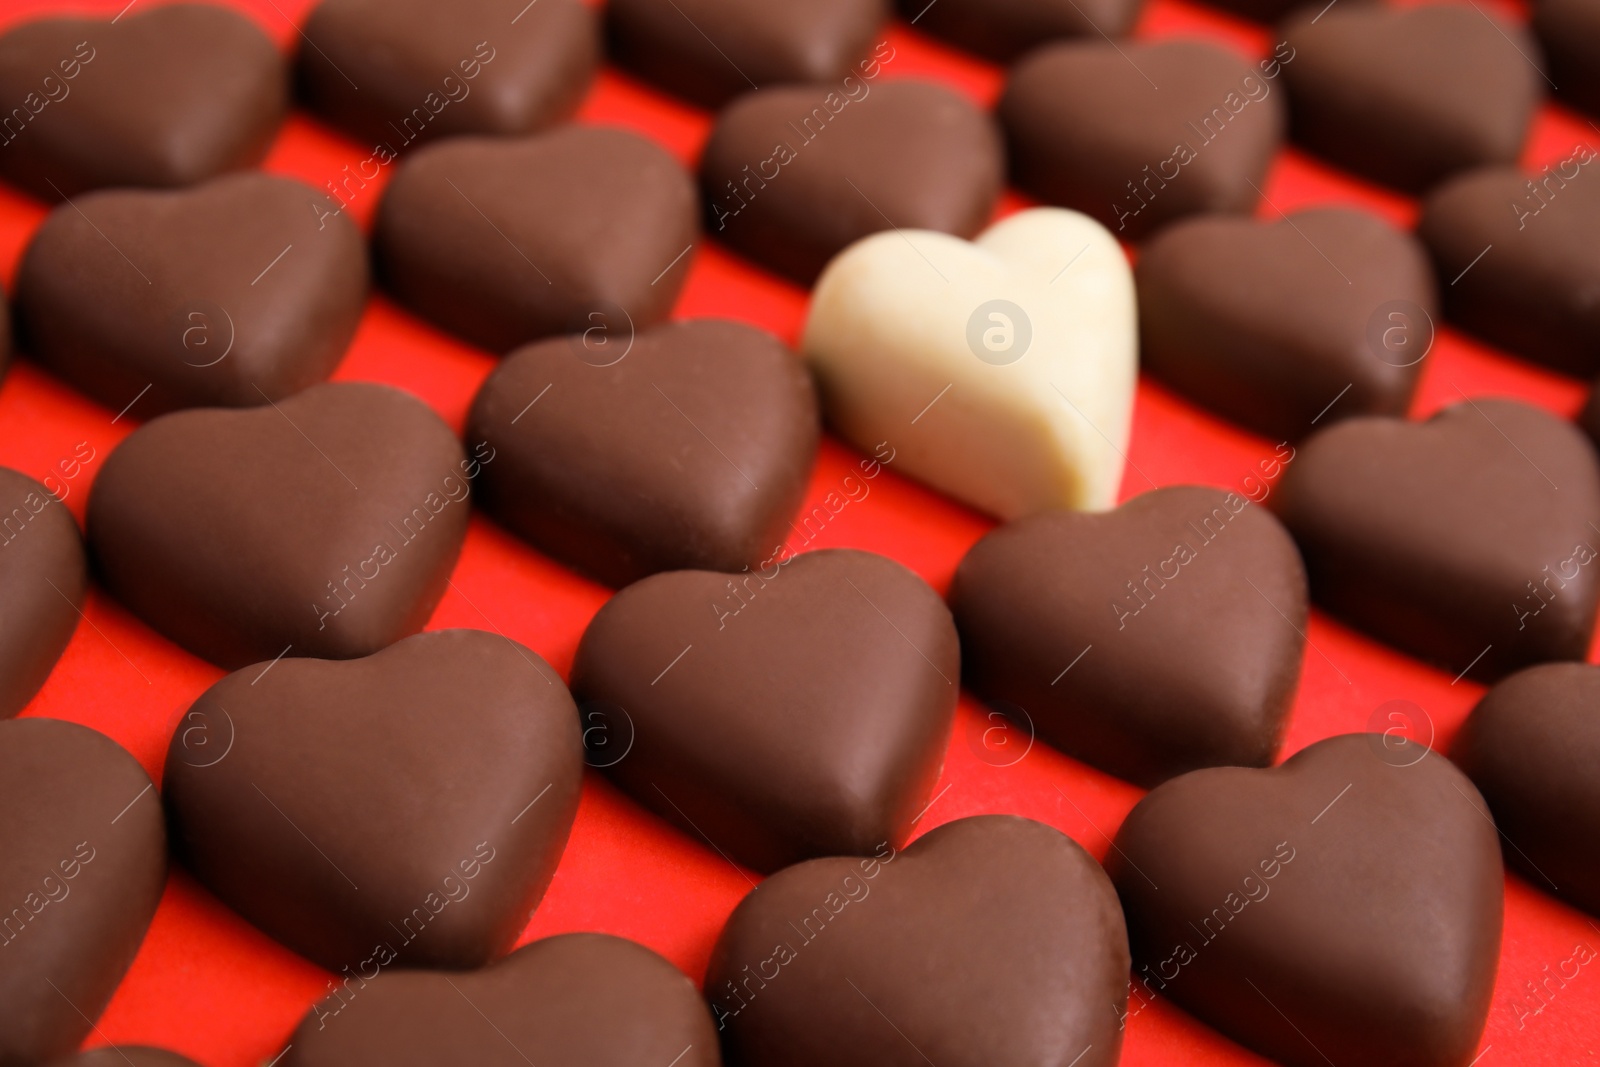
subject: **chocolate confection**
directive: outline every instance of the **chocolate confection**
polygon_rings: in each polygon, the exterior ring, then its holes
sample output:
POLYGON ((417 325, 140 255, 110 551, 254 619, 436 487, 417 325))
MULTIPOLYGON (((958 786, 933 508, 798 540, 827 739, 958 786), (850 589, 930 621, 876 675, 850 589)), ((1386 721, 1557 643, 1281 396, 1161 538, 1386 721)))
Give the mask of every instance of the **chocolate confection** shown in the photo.
POLYGON ((1600 543, 1600 468, 1590 445, 1573 425, 1518 401, 1467 399, 1418 424, 1378 417, 1347 420, 1306 439, 1270 501, 1301 547, 1315 602, 1384 641, 1456 674, 1489 680, 1535 662, 1584 658, 1592 635, 1600 575, 1593 563, 1600 543))
POLYGON ((228 176, 179 192, 122 190, 93 193, 56 209, 36 232, 19 269, 16 294, 19 320, 30 353, 45 367, 112 410, 143 418, 190 406, 252 406, 278 400, 326 378, 341 358, 362 313, 369 276, 360 229, 343 214, 318 220, 319 193, 292 179, 252 173, 228 176))
POLYGON ((1534 885, 1600 915, 1600 855, 1577 843, 1600 840, 1600 784, 1592 771, 1600 754, 1600 668, 1575 663, 1540 665, 1512 675, 1491 689, 1469 716, 1450 754, 1478 787, 1506 840, 1505 859, 1534 885))
POLYGON ((610 54, 620 66, 680 97, 704 107, 716 108, 744 92, 788 83, 837 82, 856 74, 856 64, 871 51, 889 14, 887 0, 822 0, 802 5, 749 3, 742 0, 617 0, 607 6, 606 15, 610 54))
POLYGON ((195 1062, 177 1054, 156 1048, 132 1046, 106 1046, 53 1061, 46 1067, 201 1067, 195 1062))
POLYGON ((1298 57, 1284 68, 1290 91, 1291 133, 1295 141, 1342 168, 1416 194, 1456 171, 1485 164, 1513 162, 1517 158, 1544 84, 1538 69, 1538 46, 1526 30, 1474 4, 1439 3, 1400 8, 1382 4, 1336 5, 1322 12, 1314 3, 1288 19, 1281 31, 1298 57))
POLYGON ((1001 63, 1009 63, 1036 46, 1058 38, 1098 36, 1101 32, 1111 37, 1121 37, 1130 32, 1143 4, 1140 0, 1052 0, 899 0, 899 12, 916 27, 957 47, 1001 63))
POLYGON ((346 980, 307 1014, 285 1049, 284 1067, 434 1067, 442 1063, 471 1063, 480 1067, 525 1067, 529 1064, 583 1064, 587 1067, 717 1067, 721 1062, 710 1017, 691 981, 660 956, 632 942, 605 934, 573 933, 535 941, 485 970, 454 975, 402 970, 367 979, 346 980))
MULTIPOLYGON (((1004 163, 999 131, 991 119, 968 99, 939 84, 908 78, 879 83, 868 73, 842 84, 777 88, 743 96, 720 113, 699 165, 708 233, 760 265, 808 286, 833 256, 860 238, 890 228, 935 230, 970 238, 986 224, 1003 185, 1004 163)), ((891 60, 876 53, 874 64, 891 60)))
POLYGON ((598 16, 580 0, 541 0, 522 9, 496 0, 455 0, 443 5, 421 0, 323 0, 312 9, 303 26, 295 67, 298 92, 308 107, 366 144, 385 147, 391 157, 413 144, 460 134, 530 134, 569 116, 587 89, 600 59, 598 16))
POLYGON ((1546 57, 1547 71, 1561 100, 1600 116, 1600 3, 1595 0, 1541 0, 1533 6, 1531 23, 1546 57))
POLYGON ((287 112, 289 91, 285 64, 275 45, 252 20, 218 5, 178 3, 119 13, 115 18, 49 18, 23 22, 0 37, 0 174, 6 181, 51 202, 103 185, 181 187, 258 162, 287 112))
POLYGON ((1569 156, 1531 175, 1509 166, 1473 170, 1442 185, 1426 199, 1417 231, 1432 253, 1449 318, 1491 342, 1526 358, 1567 373, 1588 376, 1600 371, 1600 264, 1593 253, 1600 241, 1600 169, 1594 148, 1580 144, 1569 156))
POLYGON ((1282 47, 1273 56, 1252 65, 1225 48, 1201 41, 1180 39, 1154 43, 1062 42, 1037 49, 1013 68, 997 110, 1008 136, 1012 178, 1022 189, 1042 199, 1088 213, 1125 240, 1136 239, 1177 218, 1201 212, 1247 213, 1257 204, 1268 165, 1281 140, 1285 123, 1282 96, 1275 80, 1294 55, 1282 47))
POLYGON ((1338 419, 1361 414, 1404 415, 1432 340, 1438 309, 1431 263, 1419 242, 1374 216, 1338 207, 1298 212, 1271 224, 1231 218, 1198 218, 1178 223, 1157 236, 1142 251, 1137 264, 1142 366, 1189 398, 1243 426, 1277 440, 1295 440, 1338 419))
POLYGON ((579 642, 571 683, 580 707, 630 726, 632 748, 606 772, 641 803, 736 862, 766 872, 815 855, 870 854, 881 842, 900 843, 927 802, 941 766, 959 685, 959 650, 949 611, 922 580, 892 559, 854 550, 826 550, 794 556, 786 551, 740 575, 684 570, 655 575, 624 589, 602 607, 579 642))
POLYGON ((579 333, 626 338, 666 317, 686 277, 697 230, 693 182, 672 156, 649 141, 617 129, 571 126, 538 137, 513 139, 455 139, 417 152, 400 167, 384 194, 373 235, 376 268, 391 291, 416 313, 475 344, 498 353, 554 334, 579 333))
POLYGON ((484 507, 543 552, 617 587, 658 571, 693 568, 730 571, 757 566, 780 550, 805 490, 820 432, 815 392, 803 365, 779 340, 759 329, 727 321, 700 320, 644 330, 625 349, 619 340, 592 351, 579 339, 551 339, 514 352, 484 383, 469 414, 468 440, 488 442, 500 460, 483 474, 484 507))
POLYGON ((206 887, 269 935, 340 975, 361 975, 391 965, 464 969, 481 966, 511 948, 551 879, 576 812, 583 764, 577 710, 555 671, 533 652, 501 636, 469 629, 418 634, 353 663, 291 658, 234 672, 208 689, 180 721, 169 748, 163 788, 172 823, 175 850, 206 887))
POLYGON ((714 950, 705 985, 730 1063, 788 1067, 827 1063, 847 1067, 1063 1067, 1108 1067, 1118 1062, 1129 961, 1125 929, 1112 886, 1095 860, 1072 840, 1044 824, 1013 816, 994 815, 962 819, 940 826, 901 851, 883 843, 870 858, 820 858, 780 871, 757 887, 733 912, 714 950))
POLYGON ((98 573, 109 591, 154 628, 196 654, 230 670, 283 655, 350 658, 368 655, 421 628, 442 595, 465 534, 473 481, 494 453, 481 445, 468 458, 447 426, 420 401, 392 387, 366 383, 321 384, 271 406, 241 411, 201 409, 164 415, 127 437, 105 462, 89 499, 88 538, 98 573))
POLYGON ((1489 1009, 1501 937, 1503 880, 1498 837, 1471 782, 1447 760, 1420 745, 1379 734, 1350 734, 1318 741, 1274 769, 1211 768, 1173 779, 1144 797, 1123 823, 1106 864, 1123 903, 1135 963, 1130 1016, 1165 998, 1278 1064, 1300 1067, 1334 1063, 1397 1067, 1464 1067, 1473 1057, 1489 1009))
POLYGON ((1009 524, 982 538, 961 562, 951 592, 952 609, 962 638, 963 672, 971 689, 995 707, 1037 728, 1039 736, 1077 758, 1146 786, 1204 765, 1268 766, 1277 752, 1298 679, 1307 611, 1306 577, 1293 541, 1271 514, 1238 493, 1194 485, 1151 490, 1107 514, 1054 511, 1009 524))
POLYGON ((0 971, 0 1063, 34 1064, 68 1054, 88 1035, 140 946, 162 894, 166 875, 166 839, 159 796, 139 763, 112 740, 83 726, 51 719, 33 718, 0 722, 0 801, 11 814, 0 840, 5 862, 0 878, 0 949, 6 956, 0 971))
POLYGON ((10 717, 23 709, 42 686, 73 635, 87 591, 88 578, 82 539, 72 515, 45 486, 14 470, 0 466, 0 601, 6 608, 0 615, 0 718, 10 717))

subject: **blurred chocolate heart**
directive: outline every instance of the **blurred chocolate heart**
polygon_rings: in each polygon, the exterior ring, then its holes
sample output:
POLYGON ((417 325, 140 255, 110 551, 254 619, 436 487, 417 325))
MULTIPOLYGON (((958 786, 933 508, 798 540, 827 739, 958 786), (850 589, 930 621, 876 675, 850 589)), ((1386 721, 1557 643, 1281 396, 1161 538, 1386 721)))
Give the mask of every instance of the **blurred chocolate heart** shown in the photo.
POLYGON ((1593 251, 1600 243, 1600 163, 1593 148, 1581 146, 1533 176, 1515 167, 1491 167, 1470 171, 1441 185, 1425 200, 1417 231, 1434 257, 1449 318, 1485 339, 1520 356, 1570 374, 1590 376, 1600 372, 1600 268, 1593 251))
POLYGON ((1494 15, 1476 4, 1438 3, 1398 8, 1383 4, 1309 5, 1286 22, 1280 31, 1297 57, 1285 67, 1289 90, 1292 139, 1339 166, 1408 192, 1419 193, 1456 170, 1489 163, 1511 163, 1517 159, 1543 88, 1536 42, 1522 26, 1494 15))
POLYGON ((454 630, 416 635, 354 663, 290 658, 237 671, 208 688, 180 722, 168 750, 163 788, 173 828, 174 850, 215 895, 274 938, 335 972, 358 973, 391 965, 464 969, 480 966, 511 948, 550 881, 576 812, 582 770, 577 711, 555 672, 535 654, 505 638, 480 631, 454 630))
POLYGON ((1561 98, 1575 107, 1586 110, 1592 115, 1600 115, 1600 4, 1592 0, 1539 0, 1532 8, 1531 25, 1547 57, 1549 74, 1561 98))
POLYGON ((270 407, 241 411, 210 409, 177 412, 154 420, 124 440, 105 462, 89 499, 88 536, 99 575, 113 595, 157 630, 195 654, 231 669, 283 655, 351 658, 370 654, 421 628, 443 593, 466 530, 472 481, 494 454, 480 446, 469 461, 449 428, 420 401, 392 387, 367 383, 320 384, 270 407))
POLYGON ((1279 53, 1252 66, 1225 47, 1183 39, 1151 43, 1074 41, 1052 44, 1033 51, 1012 69, 997 111, 1008 136, 1013 181, 1032 196, 1090 214, 1124 240, 1140 237, 1181 216, 1204 212, 1248 213, 1257 203, 1267 167, 1284 133, 1284 105, 1273 81, 1292 56, 1279 53))
POLYGON ((43 199, 54 201, 101 186, 179 187, 253 164, 264 155, 288 109, 289 84, 284 61, 275 45, 253 20, 217 5, 176 3, 130 12, 125 8, 114 18, 47 18, 23 22, 0 36, 0 97, 10 109, 0 135, 0 177, 43 199))
POLYGON ((537 940, 484 970, 456 975, 401 971, 373 978, 348 980, 307 1014, 286 1048, 283 1067, 432 1067, 444 1063, 470 1063, 478 1067, 525 1067, 529 1064, 582 1064, 586 1067, 719 1067, 717 1036, 705 1005, 690 980, 654 952, 627 940, 603 934, 575 933, 537 940))
POLYGON ((964 97, 943 85, 912 78, 879 83, 855 79, 842 86, 822 85, 782 87, 744 95, 720 113, 701 159, 700 180, 706 204, 706 231, 750 260, 808 286, 833 256, 861 238, 892 228, 932 230, 969 238, 984 227, 1002 188, 1004 164, 1000 133, 989 116, 964 97))
POLYGON ((0 600, 6 607, 0 614, 0 718, 10 717, 22 709, 40 689, 73 635, 87 591, 88 577, 82 540, 75 519, 45 486, 12 469, 0 467, 0 600))
POLYGON ((1010 63, 1034 47, 1051 40, 1103 34, 1120 39, 1132 29, 1144 0, 1073 0, 938 0, 897 0, 900 13, 918 29, 965 50, 1001 63, 1010 63))
POLYGON ((362 313, 368 274, 362 234, 347 217, 333 215, 320 224, 312 207, 324 197, 299 181, 254 173, 225 177, 179 193, 121 190, 95 193, 58 208, 36 232, 19 269, 15 302, 29 352, 48 369, 108 407, 145 418, 187 406, 253 406, 280 399, 326 378, 340 360, 362 313))
POLYGON ((358 139, 375 153, 382 147, 392 156, 415 144, 457 134, 528 134, 569 116, 587 90, 600 57, 599 20, 593 9, 577 0, 543 0, 516 11, 500 0, 454 0, 446 6, 426 0, 320 0, 305 20, 295 70, 300 95, 308 107, 358 139))
POLYGON ((1374 216, 1346 209, 1330 208, 1298 212, 1275 223, 1216 217, 1189 219, 1161 233, 1143 248, 1135 269, 1139 288, 1141 363, 1146 369, 1188 397, 1239 424, 1277 440, 1296 440, 1338 419, 1359 414, 1404 415, 1431 342, 1438 309, 1431 263, 1418 241, 1374 216))
POLYGON ((1472 1058, 1490 1006, 1501 936, 1503 879, 1497 833, 1470 781, 1447 760, 1418 744, 1378 734, 1351 734, 1323 740, 1299 752, 1278 769, 1203 769, 1167 782, 1143 798, 1122 824, 1107 865, 1124 905, 1135 968, 1129 1016, 1165 997, 1264 1056, 1292 1067, 1357 1063, 1379 1067, 1462 1067, 1472 1058))
POLYGON ((634 798, 733 860, 766 871, 815 855, 868 854, 884 842, 899 843, 926 802, 939 773, 958 692, 959 656, 955 627, 941 600, 920 578, 889 558, 854 550, 826 550, 794 556, 782 552, 760 568, 734 575, 699 570, 656 574, 621 591, 597 613, 579 644, 571 685, 581 708, 632 726, 633 747, 607 771, 634 798))
POLYGON ((485 380, 470 413, 468 439, 487 442, 500 459, 483 473, 485 508, 541 550, 616 587, 658 571, 691 568, 731 571, 758 566, 781 548, 807 483, 820 432, 815 390, 800 360, 771 334, 730 321, 703 320, 667 325, 640 334, 627 349, 610 339, 591 347, 581 337, 546 341, 517 351, 485 380))
POLYGON ((417 151, 400 167, 384 193, 373 236, 375 266, 391 292, 416 313, 472 343, 498 353, 550 335, 600 330, 626 338, 666 317, 687 275, 697 216, 693 183, 674 158, 654 143, 617 129, 572 125, 538 137, 510 139, 458 138, 417 151))
POLYGON ((1585 658, 1600 592, 1600 498, 1600 467, 1589 444, 1572 424, 1516 400, 1466 399, 1420 424, 1380 417, 1348 420, 1306 439, 1270 503, 1300 545, 1315 602, 1379 638, 1450 672, 1490 680, 1534 662, 1585 658))
POLYGON ((1273 761, 1292 702, 1303 650, 1307 608, 1306 577, 1293 541, 1272 515, 1237 493, 1195 486, 1154 489, 1103 515, 1058 511, 1020 520, 992 532, 971 549, 957 571, 950 598, 961 637, 964 675, 973 691, 1074 757, 1146 786, 1201 766, 1225 764, 1264 766, 1273 761))
POLYGON ((148 776, 134 758, 109 738, 83 726, 51 719, 33 718, 0 722, 0 802, 11 815, 0 835, 0 902, 0 947, 6 962, 0 969, 0 1063, 33 1064, 68 1054, 87 1036, 134 958, 161 898, 166 876, 166 839, 160 801, 148 776))
POLYGON ((1540 665, 1512 675, 1491 689, 1472 711, 1453 745, 1451 755, 1479 788, 1507 842, 1505 860, 1537 886, 1600 916, 1600 853, 1574 843, 1600 840, 1600 781, 1592 771, 1600 757, 1600 668, 1576 663, 1540 665))
POLYGON ((730 1062, 778 1067, 830 1064, 839 1067, 1060 1067, 1108 1067, 1118 1062, 1129 959, 1123 919, 1110 882, 1095 860, 1071 839, 1045 825, 1013 816, 963 818, 933 830, 899 853, 885 844, 871 859, 821 858, 783 870, 762 883, 735 908, 714 950, 705 986, 730 1062))

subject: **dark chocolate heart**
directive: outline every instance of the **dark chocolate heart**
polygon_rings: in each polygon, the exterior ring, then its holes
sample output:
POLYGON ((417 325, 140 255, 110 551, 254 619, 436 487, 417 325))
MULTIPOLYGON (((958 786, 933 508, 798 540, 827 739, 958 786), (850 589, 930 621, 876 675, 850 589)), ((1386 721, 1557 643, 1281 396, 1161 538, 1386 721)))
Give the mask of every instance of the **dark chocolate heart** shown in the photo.
MULTIPOLYGON (((985 225, 1002 187, 1004 167, 1000 135, 993 121, 966 98, 937 83, 910 79, 876 82, 866 73, 843 83, 773 89, 742 96, 719 115, 701 160, 700 179, 706 202, 706 231, 744 256, 808 286, 836 253, 863 237, 890 228, 934 230, 971 238, 985 225)), ((874 55, 872 66, 891 61, 894 50, 883 44, 874 55)))
POLYGON ((1295 141, 1339 166, 1409 192, 1420 192, 1457 170, 1488 163, 1510 163, 1516 160, 1543 88, 1537 44, 1526 30, 1473 4, 1438 3, 1399 8, 1383 4, 1309 5, 1286 22, 1281 32, 1297 55, 1285 68, 1290 90, 1291 135, 1295 141))
POLYGON ((19 269, 16 296, 19 320, 30 353, 51 371, 115 411, 124 408, 143 418, 189 406, 253 406, 277 400, 326 378, 342 357, 363 309, 368 275, 363 235, 349 218, 334 214, 319 224, 316 208, 323 197, 299 181, 253 173, 223 177, 188 191, 165 192, 121 190, 95 193, 58 208, 36 232, 19 269))
POLYGON ((1272 224, 1229 218, 1198 218, 1170 227, 1142 249, 1137 265, 1142 365, 1184 395, 1240 424, 1276 439, 1295 440, 1340 418, 1362 414, 1403 415, 1407 409, 1438 312, 1435 285, 1427 254, 1416 240, 1372 215, 1331 207, 1297 213, 1272 224))
POLYGON ((1532 177, 1513 167, 1484 168, 1459 176, 1434 191, 1425 202, 1418 230, 1434 258, 1449 317, 1480 336, 1525 358, 1574 374, 1592 375, 1600 370, 1600 264, 1594 252, 1600 245, 1600 163, 1594 149, 1583 146, 1532 177))
POLYGON ((577 0, 544 0, 524 6, 504 0, 453 0, 446 6, 426 0, 321 0, 305 21, 295 69, 298 92, 309 108, 372 147, 385 146, 393 155, 412 145, 445 136, 476 133, 505 135, 531 133, 569 116, 586 91, 599 62, 600 38, 597 14, 577 0))
POLYGON ((0 36, 0 98, 9 109, 0 124, 0 176, 37 196, 54 201, 98 186, 182 186, 255 163, 265 152, 287 111, 289 90, 285 64, 276 47, 252 20, 218 5, 177 3, 117 14, 116 18, 50 18, 24 22, 0 36))
POLYGON ((960 563, 950 596, 961 639, 964 675, 973 690, 1000 710, 1019 709, 1045 740, 1079 759, 1146 786, 1198 767, 1225 764, 1265 766, 1274 758, 1293 699, 1303 648, 1307 609, 1306 577, 1293 541, 1274 517, 1237 493, 1196 486, 1155 489, 1108 513, 1051 512, 1009 524, 985 536, 960 563))
POLYGON ((1141 236, 1176 218, 1200 212, 1249 212, 1258 202, 1266 168, 1281 139, 1285 123, 1283 102, 1274 80, 1288 60, 1281 54, 1253 65, 1221 46, 1183 39, 1151 43, 1065 42, 1037 49, 1013 68, 997 110, 1008 135, 1013 182, 1036 197, 1090 214, 1124 240, 1141 236))
POLYGON ((337 973, 348 974, 391 965, 461 969, 481 966, 511 948, 547 887, 576 813, 583 764, 576 707, 555 672, 531 651, 501 636, 475 630, 421 633, 355 663, 290 658, 232 673, 207 690, 180 721, 168 750, 163 790, 172 825, 174 851, 215 895, 274 938, 337 973))
POLYGON ((1600 668, 1585 664, 1547 664, 1519 672, 1492 688, 1474 709, 1456 739, 1450 754, 1479 788, 1508 844, 1504 859, 1536 885, 1600 916, 1600 852, 1587 844, 1600 840, 1600 780, 1593 771, 1600 759, 1600 668))
POLYGON ((313 1007, 291 1038, 282 1067, 433 1067, 448 1063, 469 1063, 477 1067, 581 1065, 588 1067, 719 1067, 716 1035, 705 1005, 690 980, 653 951, 621 938, 595 933, 573 933, 535 941, 485 970, 457 975, 397 971, 375 980, 347 979, 332 995, 313 1007))
POLYGON ((125 439, 106 461, 88 502, 88 538, 98 572, 109 591, 154 628, 196 654, 230 670, 285 654, 349 659, 370 654, 421 628, 442 595, 466 531, 471 483, 494 453, 480 446, 468 460, 448 427, 420 401, 394 388, 367 383, 320 384, 270 407, 241 411, 210 409, 176 412, 153 421, 125 439))
POLYGON ((1600 116, 1600 0, 1539 0, 1533 5, 1531 25, 1539 40, 1547 61, 1547 70, 1561 100, 1600 116))
POLYGON ((571 126, 538 137, 507 140, 457 138, 419 151, 401 166, 385 192, 374 232, 375 266, 392 292, 415 312, 475 344, 499 353, 547 336, 598 328, 628 335, 665 318, 687 275, 697 216, 693 183, 674 158, 651 142, 617 129, 571 126))
POLYGON ((1329 1063, 1390 1067, 1463 1067, 1471 1059, 1489 1009, 1501 936, 1503 877, 1497 833, 1470 781, 1445 759, 1420 746, 1377 734, 1350 734, 1317 742, 1275 769, 1213 768, 1194 772, 1162 785, 1142 799, 1123 823, 1106 864, 1123 902, 1135 966, 1130 1016, 1165 997, 1259 1053, 1292 1067, 1325 1067, 1329 1063))
POLYGON ((790 83, 838 82, 855 73, 856 63, 868 54, 889 14, 888 0, 815 0, 803 5, 749 3, 744 0, 615 0, 606 9, 609 52, 619 65, 678 96, 705 107, 718 107, 746 91, 790 83))
POLYGON ((1120 38, 1132 30, 1144 0, 1038 0, 898 0, 899 12, 919 29, 967 51, 1003 63, 1009 63, 1036 46, 1060 38, 1106 35, 1120 38))
POLYGON ((63 504, 43 485, 12 469, 0 467, 0 601, 5 607, 0 613, 0 719, 18 713, 40 689, 74 633, 87 590, 88 580, 83 544, 76 522, 63 504))
POLYGON ((938 777, 958 692, 959 654, 955 628, 942 601, 921 579, 891 559, 856 550, 823 550, 794 557, 782 552, 744 575, 685 570, 655 575, 622 590, 597 613, 581 640, 572 673, 572 689, 581 706, 631 727, 633 747, 607 771, 634 798, 726 855, 758 870, 770 870, 816 855, 868 854, 881 843, 902 841, 938 777))
POLYGON ((1534 662, 1585 658, 1600 594, 1600 566, 1594 566, 1600 541, 1600 469, 1589 443, 1573 425, 1530 406, 1509 400, 1468 399, 1419 424, 1379 417, 1348 420, 1306 439, 1270 500, 1300 546, 1315 602, 1390 644, 1457 674, 1490 680, 1534 662))
POLYGON ((0 837, 0 903, 0 950, 6 957, 0 972, 0 1063, 32 1064, 70 1053, 90 1031, 137 952, 164 890, 166 869, 166 841, 159 796, 138 762, 112 740, 83 726, 51 719, 34 718, 0 722, 0 803, 9 815, 0 837))
POLYGON ((796 356, 771 334, 741 324, 713 319, 667 325, 640 334, 626 350, 611 340, 597 353, 570 339, 553 339, 517 351, 486 380, 470 410, 468 438, 492 446, 500 461, 483 473, 484 507, 543 552, 619 588, 657 571, 694 568, 729 571, 758 566, 780 548, 805 491, 820 432, 816 396, 808 374, 796 356))
POLYGON ((872 859, 821 858, 776 873, 743 899, 721 932, 705 985, 730 1063, 785 1067, 825 1064, 847 1067, 1108 1067, 1118 1062, 1129 960, 1124 922, 1108 877, 1090 855, 1069 838, 1042 824, 1011 815, 964 818, 938 827, 899 853, 885 844, 872 859))
POLYGON ((200 1067, 194 1061, 162 1049, 137 1046, 106 1046, 53 1061, 46 1067, 200 1067))

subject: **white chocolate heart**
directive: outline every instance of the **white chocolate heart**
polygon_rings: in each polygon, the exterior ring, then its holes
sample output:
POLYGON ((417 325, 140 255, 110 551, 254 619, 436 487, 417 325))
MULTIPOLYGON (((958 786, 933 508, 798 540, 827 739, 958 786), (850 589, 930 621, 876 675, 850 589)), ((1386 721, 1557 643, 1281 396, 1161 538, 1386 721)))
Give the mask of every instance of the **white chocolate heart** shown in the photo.
POLYGON ((894 467, 1005 521, 1052 508, 1103 509, 1115 504, 1125 457, 1137 371, 1137 323, 1134 282, 1124 252, 1106 229, 1085 215, 1052 207, 1020 212, 990 227, 973 242, 929 231, 887 231, 859 241, 832 260, 815 288, 801 348, 820 382, 827 419, 838 432, 868 452, 886 440, 896 451, 894 467))

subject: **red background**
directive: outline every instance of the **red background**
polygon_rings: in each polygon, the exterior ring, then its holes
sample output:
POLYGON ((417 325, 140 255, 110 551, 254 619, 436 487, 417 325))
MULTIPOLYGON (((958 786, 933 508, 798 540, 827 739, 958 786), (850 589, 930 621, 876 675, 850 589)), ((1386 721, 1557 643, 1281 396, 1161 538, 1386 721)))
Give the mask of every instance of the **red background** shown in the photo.
MULTIPOLYGON (((324 989, 329 975, 257 933, 176 869, 140 954, 87 1043, 160 1044, 215 1067, 243 1067, 275 1058, 298 1019, 324 989)), ((524 940, 574 930, 599 930, 639 940, 699 979, 722 921, 750 886, 743 872, 643 811, 591 771, 568 849, 524 940)), ((96 588, 66 654, 26 713, 78 721, 116 738, 157 777, 170 733, 191 701, 223 673, 161 639, 96 588)), ((1597 922, 1508 875, 1504 947, 1480 1065, 1600 1062, 1600 974, 1584 970, 1534 1015, 1526 986, 1585 945, 1600 948, 1597 922)), ((1054 825, 1098 856, 1141 791, 1037 745, 1016 765, 998 768, 978 759, 969 740, 988 725, 974 700, 963 698, 941 783, 919 831, 962 816, 1009 811, 1054 825)), ((1309 648, 1283 754, 1333 734, 1366 729, 1375 710, 1392 699, 1412 700, 1428 717, 1419 738, 1445 746, 1483 689, 1425 667, 1313 612, 1309 648)), ((607 596, 476 515, 450 589, 428 626, 495 629, 529 645, 565 673, 585 624, 607 596)), ((86 441, 96 456, 66 487, 66 504, 81 520, 91 481, 110 450, 137 425, 137 410, 120 419, 19 359, 0 384, 0 462, 42 479, 86 441)), ((898 558, 943 592, 960 558, 991 523, 890 471, 824 529, 820 546, 854 546, 898 558)), ((416 393, 459 431, 470 400, 494 359, 431 328, 375 294, 336 379, 385 381, 416 393)), ((1240 432, 1144 380, 1139 388, 1124 499, 1155 484, 1202 483, 1238 487, 1275 444, 1240 432)), ((1587 385, 1517 362, 1445 328, 1424 365, 1414 418, 1467 396, 1512 395, 1570 417, 1582 403, 1587 385)), ((795 343, 806 311, 806 294, 701 241, 674 317, 722 316, 751 321, 795 343)), ((577 119, 624 126, 655 139, 692 167, 711 119, 607 68, 589 93, 577 119)), ((1416 202, 1348 178, 1289 148, 1272 165, 1260 217, 1333 202, 1363 206, 1404 227, 1415 222, 1416 202)), ((1129 1020, 1124 1064, 1243 1064, 1264 1062, 1160 1000, 1129 1020)), ((1002 70, 964 56, 899 23, 887 32, 898 54, 883 77, 937 77, 991 106, 1002 86, 1002 70)), ((284 127, 263 166, 319 187, 370 151, 297 112, 284 127)), ((1204 35, 1258 58, 1271 50, 1269 31, 1180 0, 1152 0, 1136 36, 1204 35)), ((1547 104, 1539 114, 1523 161, 1530 169, 1570 155, 1576 143, 1600 144, 1600 130, 1576 113, 1547 104)), ((7 284, 45 206, 0 186, 0 266, 7 284)), ((310 0, 234 0, 288 51, 310 0)), ((828 439, 812 477, 810 506, 835 487, 859 456, 828 439)), ((58 9, 43 0, 0 0, 0 25, 58 9)), ((349 209, 366 226, 389 169, 349 209)), ((126 0, 108 0, 81 6, 109 16, 126 0)), ((1526 11, 1491 0, 1478 0, 1519 19, 1526 11)), ((1013 192, 999 214, 1028 205, 1013 192)))

